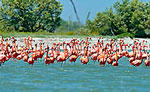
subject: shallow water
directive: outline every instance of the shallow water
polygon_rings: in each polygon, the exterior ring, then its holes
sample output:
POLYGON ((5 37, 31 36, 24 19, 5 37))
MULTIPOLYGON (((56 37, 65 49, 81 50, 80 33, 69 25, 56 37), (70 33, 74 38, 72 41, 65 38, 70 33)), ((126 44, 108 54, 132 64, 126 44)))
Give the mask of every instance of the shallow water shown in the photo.
POLYGON ((150 91, 150 68, 146 68, 143 63, 140 67, 135 67, 130 65, 127 58, 123 58, 119 60, 119 65, 118 67, 114 67, 110 65, 106 65, 105 67, 101 67, 98 63, 94 64, 93 61, 90 62, 86 65, 82 65, 78 58, 77 62, 75 64, 68 61, 64 63, 62 67, 60 65, 62 64, 58 63, 57 63, 49 65, 45 65, 44 62, 37 62, 33 65, 35 66, 30 66, 22 61, 7 61, 4 66, 3 64, 0 68, 0 92, 48 92, 52 91, 59 92, 100 92, 115 92, 119 91, 128 92, 141 92, 150 91))

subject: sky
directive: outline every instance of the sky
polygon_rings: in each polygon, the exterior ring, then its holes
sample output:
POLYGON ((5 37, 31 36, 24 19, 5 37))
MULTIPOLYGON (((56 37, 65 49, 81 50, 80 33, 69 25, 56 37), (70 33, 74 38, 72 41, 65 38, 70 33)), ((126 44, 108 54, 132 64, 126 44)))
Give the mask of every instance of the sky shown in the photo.
MULTIPOLYGON (((116 1, 122 1, 120 0, 73 0, 76 6, 79 17, 82 23, 85 23, 86 18, 88 14, 89 11, 90 13, 90 17, 88 18, 92 20, 93 18, 94 17, 95 17, 97 12, 102 12, 106 10, 106 9, 111 7, 116 1)), ((69 18, 70 15, 70 19, 74 21, 77 21, 72 5, 70 2, 70 0, 57 0, 60 1, 63 5, 63 10, 61 16, 64 20, 68 20, 69 18)), ((140 1, 146 2, 150 2, 150 0, 142 0, 140 1)))

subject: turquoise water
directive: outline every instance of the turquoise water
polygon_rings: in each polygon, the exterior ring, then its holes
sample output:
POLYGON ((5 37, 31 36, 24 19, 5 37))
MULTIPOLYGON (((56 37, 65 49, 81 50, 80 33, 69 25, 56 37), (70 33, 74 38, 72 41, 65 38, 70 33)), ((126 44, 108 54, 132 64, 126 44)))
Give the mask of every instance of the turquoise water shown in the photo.
POLYGON ((22 61, 9 61, 0 67, 0 92, 48 92, 52 91, 59 92, 119 92, 141 92, 150 91, 150 68, 145 68, 144 64, 139 67, 135 67, 130 65, 127 58, 123 58, 119 60, 119 65, 118 67, 114 67, 110 65, 106 65, 105 67, 101 67, 98 63, 94 64, 92 61, 86 65, 82 65, 80 61, 78 59, 76 63, 65 62, 61 68, 60 63, 50 64, 52 65, 47 65, 46 66, 44 62, 37 62, 33 65, 35 66, 30 66, 22 61))

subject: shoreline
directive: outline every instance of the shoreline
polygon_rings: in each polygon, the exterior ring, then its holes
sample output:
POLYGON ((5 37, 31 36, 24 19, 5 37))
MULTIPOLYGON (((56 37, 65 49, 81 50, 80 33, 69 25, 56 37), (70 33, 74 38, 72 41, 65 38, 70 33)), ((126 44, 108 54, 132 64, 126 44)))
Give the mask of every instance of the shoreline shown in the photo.
MULTIPOLYGON (((48 42, 49 47, 51 47, 53 43, 57 43, 65 41, 66 42, 70 42, 72 39, 72 37, 61 37, 63 38, 58 37, 52 38, 54 37, 44 38, 39 38, 37 37, 32 39, 36 41, 34 42, 35 41, 32 42, 34 47, 35 44, 38 44, 39 46, 39 42, 42 40, 44 44, 45 42, 44 46, 48 45, 47 44, 47 40, 49 40, 49 44, 48 42)), ((139 41, 143 42, 142 41, 144 40, 147 41, 147 44, 145 45, 149 46, 150 44, 150 39, 140 38, 135 38, 133 39, 129 38, 122 38, 118 39, 117 40, 117 41, 121 39, 122 39, 124 40, 125 44, 133 44, 134 39, 139 39, 139 41)), ((20 46, 24 46, 25 45, 24 40, 25 37, 21 37, 19 38, 15 38, 17 39, 16 44, 18 44, 20 46)), ((90 41, 92 45, 95 43, 97 43, 97 41, 99 37, 91 37, 92 41, 90 41)), ((110 38, 103 38, 104 44, 105 44, 110 41, 110 38)), ((77 39, 81 41, 82 40, 86 40, 86 37, 79 37, 81 38, 77 38, 77 39)), ((1 36, 0 38, 1 40, 1 36)), ((73 37, 75 38, 77 37, 73 37)), ((147 49, 146 47, 145 49, 147 49)), ((128 50, 130 50, 129 48, 128 50)), ((5 41, 4 42, 5 44, 5 41)))

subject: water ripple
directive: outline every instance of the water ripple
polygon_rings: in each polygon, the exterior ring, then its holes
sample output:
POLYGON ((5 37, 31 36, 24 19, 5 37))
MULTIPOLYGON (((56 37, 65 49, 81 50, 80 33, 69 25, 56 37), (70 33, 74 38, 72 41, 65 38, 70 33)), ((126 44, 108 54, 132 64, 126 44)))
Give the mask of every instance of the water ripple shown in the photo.
POLYGON ((142 91, 150 91, 150 86, 149 88, 150 82, 149 83, 150 77, 149 78, 150 73, 150 69, 145 67, 144 64, 139 67, 135 67, 130 65, 126 58, 124 58, 119 61, 119 65, 118 67, 114 67, 109 65, 104 66, 106 67, 100 67, 98 63, 94 64, 93 61, 86 65, 82 65, 80 61, 77 61, 75 64, 68 61, 61 67, 60 63, 57 63, 49 65, 45 65, 44 62, 36 62, 34 66, 30 66, 22 61, 16 61, 6 62, 6 64, 1 66, 0 69, 0 86, 1 92, 12 92, 27 92, 25 91, 32 92, 34 91, 39 92, 47 92, 52 91, 61 92, 71 92, 69 91, 76 92, 80 91, 87 92, 98 92, 102 91, 105 92, 109 91, 113 92, 122 91, 128 92, 133 91, 131 92, 142 91))

